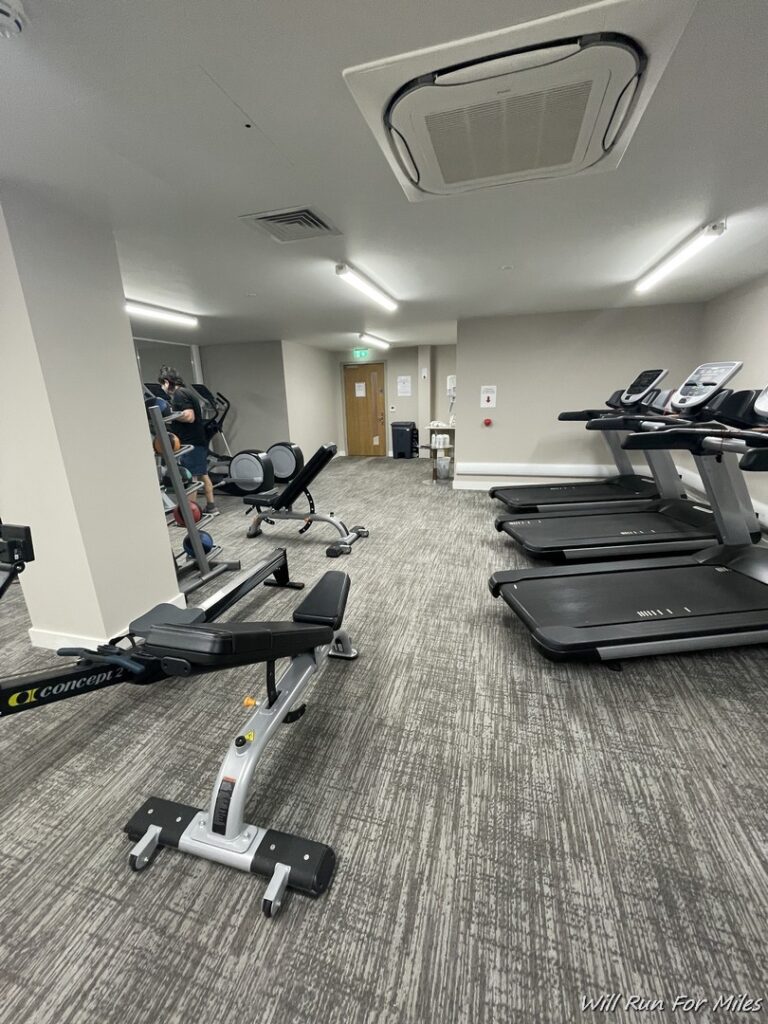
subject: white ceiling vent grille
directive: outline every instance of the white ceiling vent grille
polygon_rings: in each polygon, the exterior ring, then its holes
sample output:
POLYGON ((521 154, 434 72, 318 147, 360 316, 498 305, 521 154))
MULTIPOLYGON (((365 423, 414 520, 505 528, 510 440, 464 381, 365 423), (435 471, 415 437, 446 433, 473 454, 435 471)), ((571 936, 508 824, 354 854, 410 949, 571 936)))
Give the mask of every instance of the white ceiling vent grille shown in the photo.
POLYGON ((535 92, 427 115, 425 124, 444 181, 449 184, 483 178, 491 178, 568 164, 572 161, 581 130, 591 90, 591 82, 580 82, 535 92))
POLYGON ((617 167, 698 0, 600 0, 589 5, 488 34, 347 69, 344 78, 403 189, 412 201, 540 178, 553 178, 617 167))
POLYGON ((292 242, 323 236, 336 236, 341 234, 328 220, 307 206, 274 211, 245 215, 238 218, 251 226, 267 233, 276 241, 283 243, 292 242))

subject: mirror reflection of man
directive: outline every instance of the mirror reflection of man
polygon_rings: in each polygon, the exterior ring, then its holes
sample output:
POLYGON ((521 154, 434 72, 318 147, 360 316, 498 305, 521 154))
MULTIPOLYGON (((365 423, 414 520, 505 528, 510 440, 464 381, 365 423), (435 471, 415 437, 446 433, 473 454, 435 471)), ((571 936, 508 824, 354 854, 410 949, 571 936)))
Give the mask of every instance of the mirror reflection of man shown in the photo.
POLYGON ((184 386, 184 381, 174 367, 162 366, 158 380, 169 399, 172 413, 180 415, 172 422, 172 430, 179 438, 182 445, 191 445, 191 450, 180 457, 178 462, 191 472, 194 479, 202 482, 206 500, 203 513, 209 515, 218 515, 219 511, 214 502, 213 484, 208 474, 208 441, 204 426, 204 419, 200 403, 196 396, 184 386))

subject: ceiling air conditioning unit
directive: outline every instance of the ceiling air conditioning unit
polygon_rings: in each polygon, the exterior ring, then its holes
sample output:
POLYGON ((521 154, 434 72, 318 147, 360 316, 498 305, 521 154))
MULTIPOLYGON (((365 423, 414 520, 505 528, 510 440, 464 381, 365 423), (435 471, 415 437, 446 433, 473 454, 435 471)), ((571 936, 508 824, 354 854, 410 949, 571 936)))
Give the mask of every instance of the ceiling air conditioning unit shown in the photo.
POLYGON ((606 0, 500 31, 347 69, 345 80, 408 198, 413 201, 539 178, 551 178, 617 167, 698 0, 606 0))

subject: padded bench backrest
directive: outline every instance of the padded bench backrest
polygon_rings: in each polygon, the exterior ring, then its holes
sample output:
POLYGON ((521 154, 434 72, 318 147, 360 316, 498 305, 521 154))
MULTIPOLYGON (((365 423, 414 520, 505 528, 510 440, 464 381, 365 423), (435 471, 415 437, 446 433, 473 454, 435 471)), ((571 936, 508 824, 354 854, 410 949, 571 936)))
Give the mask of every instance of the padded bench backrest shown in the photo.
POLYGON ((320 447, 305 465, 296 477, 290 481, 270 506, 275 510, 290 507, 295 502, 333 458, 338 450, 335 444, 328 444, 320 447))

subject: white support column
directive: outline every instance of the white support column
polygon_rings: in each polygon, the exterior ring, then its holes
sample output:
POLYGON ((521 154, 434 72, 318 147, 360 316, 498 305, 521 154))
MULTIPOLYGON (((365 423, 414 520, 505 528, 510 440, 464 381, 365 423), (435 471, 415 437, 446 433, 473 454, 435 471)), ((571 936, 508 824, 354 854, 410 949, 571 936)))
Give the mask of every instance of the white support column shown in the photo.
MULTIPOLYGON (((432 346, 418 346, 418 425, 420 436, 420 444, 426 444, 430 434, 429 425, 432 418, 431 404, 432 346)), ((419 454, 421 458, 429 458, 429 450, 422 448, 419 454)))
POLYGON ((36 558, 20 579, 32 623, 31 640, 38 646, 94 645, 122 632, 130 620, 160 601, 181 602, 158 485, 129 323, 123 308, 123 290, 112 230, 71 212, 43 193, 15 187, 0 192, 0 374, 3 384, 0 405, 0 514, 5 522, 31 525, 36 558))

